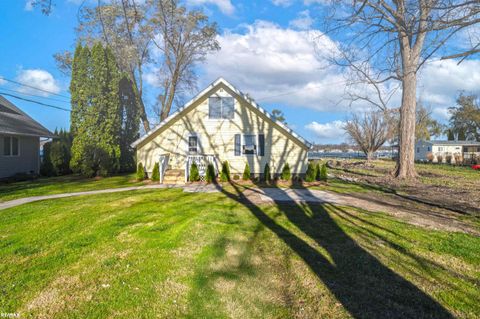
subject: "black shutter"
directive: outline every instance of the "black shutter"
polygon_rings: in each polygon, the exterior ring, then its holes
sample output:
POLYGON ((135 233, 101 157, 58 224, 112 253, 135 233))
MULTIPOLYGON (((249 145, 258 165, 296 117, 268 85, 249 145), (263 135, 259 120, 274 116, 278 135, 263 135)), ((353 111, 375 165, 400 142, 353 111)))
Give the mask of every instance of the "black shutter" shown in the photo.
POLYGON ((241 154, 241 135, 239 134, 235 134, 235 142, 234 155, 236 156, 240 156, 241 154))
POLYGON ((258 153, 259 156, 264 156, 265 154, 265 138, 263 134, 260 134, 258 137, 258 142, 259 146, 258 153))

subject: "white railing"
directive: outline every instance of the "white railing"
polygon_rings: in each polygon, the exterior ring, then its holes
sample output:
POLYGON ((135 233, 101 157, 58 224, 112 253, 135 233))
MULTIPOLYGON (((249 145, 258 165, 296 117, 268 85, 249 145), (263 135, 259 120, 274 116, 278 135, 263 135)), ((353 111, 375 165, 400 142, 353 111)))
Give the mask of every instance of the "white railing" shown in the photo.
POLYGON ((160 183, 162 184, 164 179, 166 168, 167 170, 170 154, 161 154, 159 158, 159 167, 160 179, 160 183))
POLYGON ((189 182, 191 164, 195 163, 197 165, 200 177, 205 179, 208 164, 213 164, 215 172, 215 175, 218 175, 218 165, 217 160, 215 155, 188 155, 187 158, 186 162, 185 175, 185 182, 189 182))

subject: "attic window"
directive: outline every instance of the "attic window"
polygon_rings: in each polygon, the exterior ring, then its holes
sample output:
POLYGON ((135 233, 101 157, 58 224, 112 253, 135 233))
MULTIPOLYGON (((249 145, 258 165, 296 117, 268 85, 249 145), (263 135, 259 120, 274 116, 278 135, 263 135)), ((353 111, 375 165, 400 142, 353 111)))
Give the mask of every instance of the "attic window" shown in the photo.
POLYGON ((209 119, 234 119, 234 101, 233 97, 209 97, 209 119))
POLYGON ((20 115, 19 113, 9 108, 4 105, 0 104, 0 112, 14 114, 20 115))

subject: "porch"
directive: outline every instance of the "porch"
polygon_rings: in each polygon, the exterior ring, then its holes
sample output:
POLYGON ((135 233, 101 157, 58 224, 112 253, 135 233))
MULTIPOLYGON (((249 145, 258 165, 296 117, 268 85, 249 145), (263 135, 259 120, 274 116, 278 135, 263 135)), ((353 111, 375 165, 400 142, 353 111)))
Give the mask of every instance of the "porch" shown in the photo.
POLYGON ((213 164, 216 177, 219 173, 219 161, 215 155, 207 154, 186 155, 183 169, 172 169, 169 164, 172 158, 171 154, 162 154, 159 158, 159 162, 160 184, 183 184, 188 182, 190 177, 190 170, 193 163, 197 165, 201 182, 205 180, 207 168, 208 164, 213 164))

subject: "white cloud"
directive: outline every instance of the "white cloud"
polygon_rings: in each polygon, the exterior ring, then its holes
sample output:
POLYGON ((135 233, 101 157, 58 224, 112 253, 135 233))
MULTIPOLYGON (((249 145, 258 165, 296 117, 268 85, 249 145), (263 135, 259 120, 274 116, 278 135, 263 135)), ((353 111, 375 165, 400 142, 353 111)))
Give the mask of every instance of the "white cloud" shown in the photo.
POLYGON ((344 141, 345 137, 345 130, 343 129, 345 122, 337 120, 332 122, 324 123, 319 123, 314 121, 306 125, 305 127, 308 131, 312 132, 319 142, 332 143, 338 143, 344 141))
POLYGON ((25 3, 24 10, 28 11, 32 11, 34 9, 33 6, 34 0, 27 0, 25 3))
POLYGON ((230 15, 234 13, 235 9, 233 5, 230 0, 187 0, 187 4, 194 6, 203 5, 207 5, 209 4, 217 6, 221 12, 227 15, 230 15))
POLYGON ((6 82, 2 77, 1 75, 0 78, 0 85, 2 85, 6 84, 6 82))
POLYGON ((326 36, 319 38, 323 45, 316 51, 313 44, 313 38, 319 35, 319 31, 301 31, 290 29, 284 29, 275 24, 263 21, 258 21, 251 25, 244 26, 246 31, 242 33, 226 33, 217 37, 222 49, 208 57, 203 67, 205 82, 211 81, 221 76, 227 79, 250 95, 257 101, 261 103, 276 103, 290 106, 305 107, 323 111, 327 110, 334 111, 341 109, 338 104, 343 95, 343 88, 340 83, 344 81, 343 74, 336 68, 326 67, 326 59, 320 58, 336 48, 335 43, 326 36))
POLYGON ((419 99, 425 104, 432 107, 433 113, 438 120, 448 120, 450 116, 447 108, 455 105, 455 101, 459 93, 463 91, 467 94, 475 94, 480 95, 480 60, 465 60, 459 66, 455 60, 447 60, 439 61, 437 60, 426 64, 419 77, 419 99))
POLYGON ((18 90, 24 93, 33 93, 37 95, 48 96, 51 94, 47 92, 55 93, 59 93, 61 89, 52 75, 47 71, 39 69, 28 69, 26 70, 22 70, 17 74, 16 80, 21 83, 26 84, 30 86, 38 88, 46 91, 41 91, 31 88, 22 86, 18 90))
POLYGON ((293 4, 293 0, 271 0, 272 4, 274 4, 276 6, 287 7, 293 4))
POLYGON ((312 25, 314 21, 310 15, 310 14, 309 10, 305 10, 300 12, 299 12, 298 16, 295 20, 290 21, 289 26, 300 30, 308 30, 312 25))

